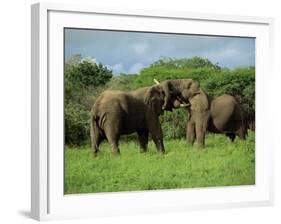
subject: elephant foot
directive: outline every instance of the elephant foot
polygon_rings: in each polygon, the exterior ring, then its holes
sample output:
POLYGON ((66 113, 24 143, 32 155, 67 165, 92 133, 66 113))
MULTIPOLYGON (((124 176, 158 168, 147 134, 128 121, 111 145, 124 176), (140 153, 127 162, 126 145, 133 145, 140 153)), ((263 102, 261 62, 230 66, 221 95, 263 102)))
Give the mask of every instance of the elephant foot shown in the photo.
POLYGON ((96 158, 98 156, 99 152, 99 150, 95 150, 92 155, 93 158, 96 158))
POLYGON ((112 154, 114 157, 119 157, 121 155, 120 152, 121 151, 113 151, 112 154))
POLYGON ((231 142, 234 142, 236 135, 233 133, 226 133, 225 135, 230 138, 231 142))
POLYGON ((202 150, 206 147, 204 145, 200 144, 198 145, 197 146, 198 151, 199 150, 202 150))
POLYGON ((160 155, 164 155, 165 154, 165 150, 160 150, 158 152, 160 155))

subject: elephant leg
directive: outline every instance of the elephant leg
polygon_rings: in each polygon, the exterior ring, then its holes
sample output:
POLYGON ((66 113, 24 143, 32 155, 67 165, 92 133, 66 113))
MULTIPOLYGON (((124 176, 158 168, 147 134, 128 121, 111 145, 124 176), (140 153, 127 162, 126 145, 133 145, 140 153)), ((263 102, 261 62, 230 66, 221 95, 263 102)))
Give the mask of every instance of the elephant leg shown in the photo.
POLYGON ((206 128, 204 126, 201 122, 197 122, 195 125, 196 137, 197 143, 199 148, 204 148, 205 146, 205 138, 206 128))
POLYGON ((161 126, 159 120, 158 116, 155 116, 147 121, 148 125, 148 129, 151 134, 151 136, 156 146, 158 152, 164 154, 165 152, 163 141, 163 135, 161 126))
POLYGON ((236 135, 233 133, 226 133, 226 136, 229 137, 232 142, 234 142, 236 135))
POLYGON ((139 143, 140 143, 141 152, 145 152, 147 151, 148 139, 148 131, 146 130, 142 130, 137 132, 138 134, 139 143))
POLYGON ((94 138, 96 139, 92 140, 92 149, 94 153, 94 157, 96 157, 99 151, 99 147, 100 143, 104 140, 104 136, 103 136, 100 134, 99 134, 94 138))
POLYGON ((108 135, 110 136, 107 136, 109 144, 110 144, 112 149, 112 153, 115 155, 120 155, 119 144, 118 146, 119 136, 114 136, 108 135))
POLYGON ((152 138, 156 146, 158 152, 162 154, 166 153, 165 152, 163 141, 163 139, 161 139, 152 135, 152 138))
POLYGON ((205 146, 205 137, 208 124, 210 116, 209 115, 208 111, 207 111, 203 113, 199 113, 192 115, 192 118, 195 124, 195 130, 197 143, 199 148, 204 148, 205 146))
POLYGON ((240 129, 238 131, 237 135, 238 135, 240 139, 245 140, 246 140, 247 130, 243 129, 245 128, 240 127, 240 129))
POLYGON ((151 136, 156 146, 158 152, 162 154, 166 153, 165 152, 163 141, 163 138, 161 138, 157 135, 159 134, 155 134, 151 133, 151 136))
POLYGON ((193 121, 189 120, 187 124, 187 129, 186 127, 187 132, 186 133, 187 143, 193 145, 195 140, 195 125, 193 121))
POLYGON ((105 134, 109 143, 110 144, 112 149, 112 153, 115 155, 119 155, 120 153, 119 146, 118 148, 118 143, 120 136, 120 135, 116 129, 116 126, 110 125, 111 126, 106 126, 105 130, 105 134))

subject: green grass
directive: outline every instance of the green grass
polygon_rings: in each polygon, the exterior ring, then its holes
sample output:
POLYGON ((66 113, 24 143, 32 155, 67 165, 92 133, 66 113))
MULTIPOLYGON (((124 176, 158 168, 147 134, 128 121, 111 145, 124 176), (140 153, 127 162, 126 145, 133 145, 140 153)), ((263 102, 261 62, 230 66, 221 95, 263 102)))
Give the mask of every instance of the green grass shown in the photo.
POLYGON ((167 140, 164 142, 166 150, 166 155, 159 155, 156 151, 154 144, 150 140, 147 153, 140 153, 139 147, 135 141, 125 142, 120 142, 121 157, 112 156, 109 144, 106 142, 101 145, 98 157, 94 158, 89 146, 78 148, 71 148, 67 147, 65 151, 65 194, 100 192, 133 191, 163 189, 186 188, 217 186, 250 185, 255 184, 255 144, 254 133, 250 132, 247 141, 242 141, 237 138, 233 144, 225 136, 209 134, 206 139, 206 148, 201 150, 186 144, 184 139, 180 140, 167 140))

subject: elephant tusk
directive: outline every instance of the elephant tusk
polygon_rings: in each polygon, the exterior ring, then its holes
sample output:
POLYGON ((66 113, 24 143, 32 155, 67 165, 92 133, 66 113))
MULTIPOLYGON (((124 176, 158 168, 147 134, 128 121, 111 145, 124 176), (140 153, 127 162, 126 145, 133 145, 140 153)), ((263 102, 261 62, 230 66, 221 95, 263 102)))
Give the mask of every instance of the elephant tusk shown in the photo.
POLYGON ((154 79, 152 80, 158 85, 160 85, 160 82, 158 80, 154 79))
POLYGON ((185 108, 185 107, 189 107, 191 105, 189 104, 180 104, 180 107, 185 108))

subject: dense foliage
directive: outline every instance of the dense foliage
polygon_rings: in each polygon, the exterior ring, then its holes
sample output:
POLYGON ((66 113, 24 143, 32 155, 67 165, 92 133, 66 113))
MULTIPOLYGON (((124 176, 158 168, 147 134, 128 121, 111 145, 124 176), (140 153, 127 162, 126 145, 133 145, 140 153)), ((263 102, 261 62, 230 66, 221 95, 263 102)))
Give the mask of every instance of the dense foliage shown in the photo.
POLYGON ((88 59, 83 59, 78 55, 74 55, 65 65, 64 81, 65 89, 65 99, 64 97, 65 105, 65 143, 74 145, 83 144, 89 137, 89 112, 91 107, 94 102, 95 93, 98 94, 97 90, 102 88, 112 77, 112 71, 106 67, 99 63, 98 65, 94 60, 88 59))
MULTIPOLYGON (((223 68, 211 62, 207 59, 197 57, 177 59, 171 58, 162 58, 141 71, 139 75, 128 75, 124 74, 117 76, 112 76, 112 71, 102 65, 89 60, 82 60, 80 56, 75 56, 68 61, 65 66, 65 119, 66 123, 65 128, 66 144, 83 144, 89 137, 89 112, 97 96, 106 89, 130 90, 145 86, 149 86, 154 84, 153 79, 155 78, 160 81, 168 79, 191 78, 199 81, 202 88, 207 94, 214 97, 224 94, 229 94, 235 96, 238 101, 242 104, 249 119, 254 123, 255 107, 255 67, 247 67, 231 69, 223 68)), ((185 137, 185 132, 187 117, 187 112, 183 109, 179 109, 172 112, 166 112, 161 118, 162 128, 166 139, 172 139, 185 137)))

